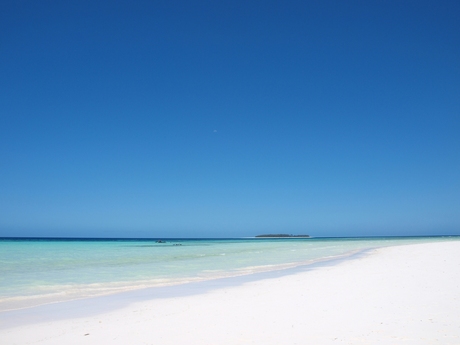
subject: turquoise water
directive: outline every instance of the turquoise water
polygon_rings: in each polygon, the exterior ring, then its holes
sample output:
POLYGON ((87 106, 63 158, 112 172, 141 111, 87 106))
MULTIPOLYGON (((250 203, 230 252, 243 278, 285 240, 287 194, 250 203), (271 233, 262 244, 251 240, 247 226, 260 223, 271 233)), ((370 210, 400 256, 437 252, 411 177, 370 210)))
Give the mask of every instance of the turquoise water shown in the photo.
POLYGON ((386 246, 452 240, 459 240, 455 237, 421 237, 419 238, 352 238, 330 239, 321 238, 301 239, 232 239, 218 240, 200 239, 166 240, 166 243, 157 243, 153 240, 68 240, 0 239, 0 310, 8 310, 61 301, 111 293, 146 287, 161 286, 286 268, 350 254, 360 250, 386 246))

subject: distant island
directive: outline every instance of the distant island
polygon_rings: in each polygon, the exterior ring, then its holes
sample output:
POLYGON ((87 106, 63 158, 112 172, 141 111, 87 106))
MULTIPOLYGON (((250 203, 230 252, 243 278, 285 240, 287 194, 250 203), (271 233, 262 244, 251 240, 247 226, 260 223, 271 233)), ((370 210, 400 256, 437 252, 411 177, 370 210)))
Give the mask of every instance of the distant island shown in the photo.
POLYGON ((283 234, 261 234, 263 235, 258 235, 254 237, 261 238, 300 238, 298 237, 304 238, 308 238, 311 236, 307 235, 301 235, 283 234))

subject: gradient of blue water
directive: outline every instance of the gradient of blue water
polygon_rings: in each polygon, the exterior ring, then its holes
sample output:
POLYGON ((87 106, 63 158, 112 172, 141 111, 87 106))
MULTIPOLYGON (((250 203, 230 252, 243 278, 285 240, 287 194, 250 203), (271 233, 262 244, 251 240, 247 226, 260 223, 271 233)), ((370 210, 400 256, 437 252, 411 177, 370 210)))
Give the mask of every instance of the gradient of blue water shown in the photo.
POLYGON ((182 283, 192 281, 245 274, 267 270, 272 270, 304 264, 331 257, 335 257, 360 250, 385 246, 459 239, 455 237, 421 237, 419 238, 353 238, 327 239, 323 238, 301 239, 184 239, 166 240, 166 243, 157 243, 153 240, 68 240, 0 239, 0 310, 7 310, 47 303, 104 294, 138 288, 182 283))

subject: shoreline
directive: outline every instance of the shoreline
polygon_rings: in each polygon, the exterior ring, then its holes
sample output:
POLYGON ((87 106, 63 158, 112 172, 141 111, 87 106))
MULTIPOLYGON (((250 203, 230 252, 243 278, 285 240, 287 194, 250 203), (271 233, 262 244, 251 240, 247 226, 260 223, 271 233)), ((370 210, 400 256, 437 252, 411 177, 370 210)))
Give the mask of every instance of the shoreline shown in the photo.
POLYGON ((379 248, 366 248, 359 250, 355 250, 331 257, 326 257, 305 262, 279 265, 274 269, 263 270, 255 272, 194 281, 184 283, 138 288, 98 295, 78 298, 62 301, 51 302, 33 306, 0 311, 0 330, 11 327, 16 327, 39 322, 90 316, 120 309, 134 303, 140 303, 163 298, 174 298, 192 295, 203 294, 218 289, 239 286, 244 284, 261 280, 274 279, 324 267, 336 265, 344 261, 356 259, 370 254, 379 248))
POLYGON ((30 241, 13 241, 11 246, 2 247, 6 263, 0 302, 0 312, 10 311, 69 301, 78 300, 164 286, 171 286, 236 276, 249 275, 259 272, 274 271, 347 256, 359 250, 414 243, 424 243, 459 239, 442 237, 407 237, 370 239, 366 238, 314 239, 296 242, 300 239, 262 239, 255 245, 244 240, 218 241, 210 246, 207 239, 189 239, 177 250, 178 246, 145 245, 134 242, 115 239, 104 240, 74 239, 65 246, 78 253, 84 253, 71 258, 70 263, 67 257, 68 249, 64 251, 64 246, 59 244, 63 239, 56 242, 45 239, 39 239, 40 245, 24 244, 30 241), (37 270, 33 269, 30 260, 24 260, 27 256, 40 258, 37 270), (119 261, 113 249, 119 246, 125 252, 123 260, 119 261), (10 261, 7 252, 18 253, 23 262, 10 261), (107 270, 101 262, 112 262, 116 263, 107 270), (13 273, 17 270, 22 273, 23 282, 13 273), (190 261, 183 262, 180 255, 176 257, 178 251, 190 261), (70 265, 70 272, 63 268, 75 261, 74 266, 70 265), (240 257, 239 246, 247 252, 240 257), (173 264, 173 272, 169 272, 168 264, 173 264), (226 254, 233 257, 233 261, 226 258, 226 254), (99 278, 98 269, 105 278, 99 278), (56 270, 56 264, 62 266, 60 270, 56 270), (143 247, 158 247, 153 250, 143 247), (131 260, 137 263, 131 267, 131 260), (44 272, 43 277, 36 272, 44 272), (179 268, 184 264, 187 269, 179 268), (93 250, 96 246, 101 249, 93 250), (116 245, 111 243, 121 242, 116 245), (16 285, 17 289, 11 289, 16 285))
POLYGON ((145 284, 139 285, 127 285, 123 287, 107 289, 103 292, 73 297, 66 297, 56 298, 46 296, 41 298, 42 302, 35 296, 30 296, 30 300, 36 299, 32 303, 26 298, 22 299, 10 298, 11 302, 5 301, 0 301, 0 305, 9 303, 18 305, 25 304, 24 306, 14 307, 6 309, 0 309, 0 322, 2 313, 6 313, 34 308, 43 307, 49 305, 79 301, 90 299, 95 299, 122 294, 126 294, 152 290, 152 295, 155 295, 154 289, 166 289, 178 286, 184 286, 185 288, 190 284, 205 284, 207 282, 218 281, 224 279, 236 279, 247 276, 250 281, 252 276, 256 277, 260 274, 269 274, 277 275, 277 272, 290 272, 290 270, 302 269, 302 267, 308 267, 317 265, 322 263, 335 262, 342 260, 352 259, 356 254, 373 250, 374 248, 362 248, 364 249, 353 250, 340 254, 312 259, 306 261, 249 267, 233 271, 222 272, 219 276, 178 278, 178 280, 169 282, 164 284, 158 283, 154 285, 145 284))
POLYGON ((0 338, 10 344, 124 344, 128 343, 147 344, 228 344, 245 343, 268 344, 292 344, 299 343, 334 344, 340 342, 351 344, 387 343, 410 344, 460 344, 460 329, 457 316, 460 309, 460 241, 443 242, 403 245, 366 250, 351 257, 279 271, 258 273, 251 275, 166 287, 154 296, 146 289, 113 295, 0 313, 0 338))

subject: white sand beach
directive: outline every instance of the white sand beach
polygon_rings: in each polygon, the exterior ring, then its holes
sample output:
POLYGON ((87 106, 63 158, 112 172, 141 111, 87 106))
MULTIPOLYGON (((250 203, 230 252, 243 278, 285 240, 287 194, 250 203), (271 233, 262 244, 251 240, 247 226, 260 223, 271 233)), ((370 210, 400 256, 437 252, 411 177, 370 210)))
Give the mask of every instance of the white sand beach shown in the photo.
POLYGON ((47 315, 36 316, 42 309, 21 310, 10 323, 6 322, 5 313, 0 320, 0 344, 243 344, 460 344, 460 241, 449 242, 408 245, 377 249, 356 258, 287 275, 282 275, 209 289, 179 296, 144 299, 109 310, 101 309, 101 299, 94 298, 92 307, 76 316, 69 310, 62 310, 86 301, 55 305, 54 309, 67 316, 54 320, 47 315), (34 313, 35 321, 29 318, 34 313))

